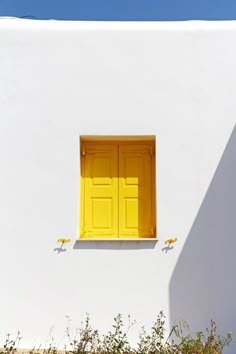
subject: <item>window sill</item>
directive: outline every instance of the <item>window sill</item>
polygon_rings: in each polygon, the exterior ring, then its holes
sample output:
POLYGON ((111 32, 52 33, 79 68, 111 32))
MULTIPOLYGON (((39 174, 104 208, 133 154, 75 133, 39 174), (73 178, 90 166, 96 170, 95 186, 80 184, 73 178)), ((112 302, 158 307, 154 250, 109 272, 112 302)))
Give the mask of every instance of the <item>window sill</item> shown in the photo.
POLYGON ((158 242, 158 239, 156 238, 79 238, 75 241, 82 242, 91 242, 98 241, 119 242, 139 242, 158 242))

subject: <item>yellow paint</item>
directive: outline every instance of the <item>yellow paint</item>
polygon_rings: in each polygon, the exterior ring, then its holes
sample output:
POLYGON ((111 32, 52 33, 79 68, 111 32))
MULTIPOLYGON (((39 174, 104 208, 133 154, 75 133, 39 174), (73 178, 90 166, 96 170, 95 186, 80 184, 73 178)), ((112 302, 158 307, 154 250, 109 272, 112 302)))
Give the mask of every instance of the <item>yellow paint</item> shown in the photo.
POLYGON ((172 239, 168 239, 165 241, 166 242, 164 243, 169 245, 175 243, 177 240, 177 238, 173 238, 172 239))
POLYGON ((137 143, 141 142, 154 143, 155 141, 155 136, 153 135, 134 135, 124 136, 126 135, 118 136, 114 135, 110 136, 96 135, 84 135, 86 136, 81 136, 80 141, 81 139, 81 143, 92 142, 103 142, 101 143, 108 142, 122 143, 139 142, 137 143))
POLYGON ((61 238, 57 240, 57 242, 62 243, 67 243, 71 241, 70 239, 61 238))
POLYGON ((81 199, 80 210, 81 214, 80 231, 81 238, 150 238, 155 237, 155 204, 154 161, 154 142, 143 139, 141 141, 131 140, 97 140, 93 139, 89 140, 83 139, 81 146, 81 199))
POLYGON ((117 193, 118 187, 118 146, 115 144, 110 144, 96 143, 90 144, 88 143, 83 146, 83 157, 82 161, 83 167, 83 172, 82 176, 83 184, 83 201, 81 207, 83 216, 81 234, 82 237, 100 237, 104 238, 117 236, 118 232, 118 221, 117 217, 118 213, 118 197, 117 193))
POLYGON ((130 237, 138 238, 139 237, 148 237, 153 236, 152 211, 152 146, 145 144, 132 144, 130 145, 121 145, 119 151, 119 237, 125 238, 130 237))

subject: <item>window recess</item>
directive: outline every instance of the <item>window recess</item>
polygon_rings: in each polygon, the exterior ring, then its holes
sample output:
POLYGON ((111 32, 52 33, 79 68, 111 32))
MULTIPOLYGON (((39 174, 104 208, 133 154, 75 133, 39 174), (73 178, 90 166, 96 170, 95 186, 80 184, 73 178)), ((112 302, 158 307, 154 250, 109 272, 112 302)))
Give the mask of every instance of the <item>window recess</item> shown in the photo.
POLYGON ((155 185, 155 142, 154 137, 125 137, 118 138, 112 137, 99 138, 92 137, 88 138, 81 138, 81 188, 80 211, 80 239, 129 239, 152 238, 156 238, 155 185))

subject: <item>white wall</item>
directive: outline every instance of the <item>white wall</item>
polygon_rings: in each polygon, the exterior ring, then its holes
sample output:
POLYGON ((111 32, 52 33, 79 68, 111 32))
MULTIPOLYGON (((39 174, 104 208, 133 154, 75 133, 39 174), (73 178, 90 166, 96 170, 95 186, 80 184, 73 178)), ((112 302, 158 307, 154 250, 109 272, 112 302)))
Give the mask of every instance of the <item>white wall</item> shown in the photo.
MULTIPOLYGON (((87 311, 91 314, 93 324, 103 331, 109 328, 114 315, 119 312, 137 318, 138 324, 131 332, 131 340, 135 338, 141 325, 150 325, 162 308, 171 322, 178 318, 186 318, 194 329, 204 329, 213 317, 219 325, 219 331, 232 330, 236 334, 235 298, 236 290, 234 271, 236 264, 235 256, 236 164, 236 132, 232 133, 236 118, 236 47, 236 22, 136 23, 105 23, 40 21, 0 19, 0 216, 0 277, 1 281, 0 322, 0 338, 2 343, 6 330, 12 333, 19 328, 24 336, 21 346, 26 348, 44 341, 53 325, 56 342, 62 347, 64 340, 65 316, 70 315, 76 328, 87 311), (121 135, 156 135, 157 147, 157 193, 158 243, 107 243, 100 242, 82 243, 77 241, 79 162, 78 146, 79 134, 121 135), (73 241, 66 247, 66 251, 58 253, 56 240, 60 237, 70 237, 73 241), (177 236, 178 242, 172 251, 164 252, 164 239, 177 236)), ((235 353, 236 347, 235 341, 228 353, 235 353)))

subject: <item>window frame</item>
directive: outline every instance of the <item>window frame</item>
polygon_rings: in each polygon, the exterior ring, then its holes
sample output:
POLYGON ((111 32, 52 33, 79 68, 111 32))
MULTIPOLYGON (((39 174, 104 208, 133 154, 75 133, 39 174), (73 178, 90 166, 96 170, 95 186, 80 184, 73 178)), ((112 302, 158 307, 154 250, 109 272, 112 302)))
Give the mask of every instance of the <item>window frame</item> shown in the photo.
MULTIPOLYGON (((156 203, 156 137, 152 135, 144 136, 100 136, 94 135, 90 136, 86 135, 82 135, 79 142, 80 162, 80 169, 79 208, 78 236, 78 241, 157 241, 157 226, 156 203), (117 237, 109 236, 111 237, 93 237, 84 237, 82 230, 84 229, 85 211, 85 178, 82 178, 84 171, 85 165, 83 162, 83 158, 85 155, 83 148, 84 144, 89 144, 93 145, 97 143, 106 145, 107 144, 136 145, 140 143, 144 146, 145 142, 152 147, 152 156, 150 168, 151 168, 151 206, 152 214, 151 216, 152 220, 151 224, 153 229, 152 235, 149 237, 119 237, 117 234, 117 237)), ((119 224, 119 218, 118 221, 119 224)))

